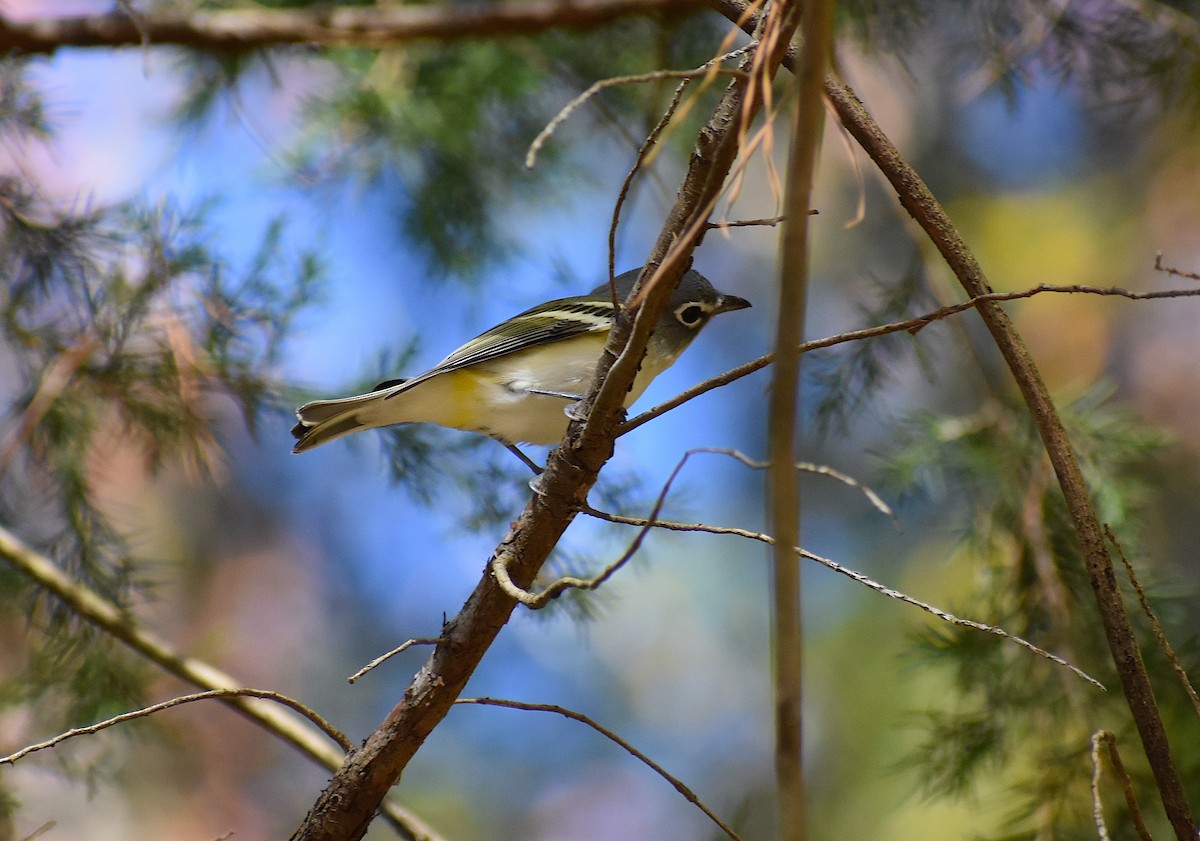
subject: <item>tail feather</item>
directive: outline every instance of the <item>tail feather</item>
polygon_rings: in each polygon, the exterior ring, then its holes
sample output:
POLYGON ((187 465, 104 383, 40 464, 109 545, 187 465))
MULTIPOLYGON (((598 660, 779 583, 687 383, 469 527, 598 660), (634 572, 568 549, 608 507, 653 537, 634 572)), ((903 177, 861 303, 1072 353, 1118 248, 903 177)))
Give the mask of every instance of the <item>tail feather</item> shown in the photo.
POLYGON ((293 427, 292 432, 293 436, 298 439, 292 450, 294 454, 301 453, 341 436, 365 427, 352 413, 311 425, 302 420, 293 427))

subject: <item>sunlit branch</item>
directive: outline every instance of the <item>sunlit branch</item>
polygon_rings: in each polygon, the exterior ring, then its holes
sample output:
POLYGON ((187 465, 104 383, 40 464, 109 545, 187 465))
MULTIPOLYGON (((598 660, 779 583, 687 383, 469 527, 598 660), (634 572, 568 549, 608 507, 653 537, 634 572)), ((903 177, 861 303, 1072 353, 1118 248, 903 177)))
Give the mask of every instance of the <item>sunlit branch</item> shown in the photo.
POLYGON ((1091 782, 1091 790, 1093 805, 1093 818, 1100 841, 1108 841, 1109 837, 1103 813, 1103 805, 1100 793, 1100 786, 1103 765, 1101 747, 1106 747, 1110 766, 1122 788, 1130 818, 1141 841, 1152 841, 1152 837, 1145 823, 1133 789, 1133 784, 1118 751, 1115 735, 1109 731, 1099 729, 1091 738, 1091 758, 1093 771, 1091 782))
POLYGON ((408 640, 397 647, 374 659, 357 671, 347 679, 348 683, 352 684, 391 658, 416 645, 432 645, 441 642, 441 638, 416 638, 408 640))

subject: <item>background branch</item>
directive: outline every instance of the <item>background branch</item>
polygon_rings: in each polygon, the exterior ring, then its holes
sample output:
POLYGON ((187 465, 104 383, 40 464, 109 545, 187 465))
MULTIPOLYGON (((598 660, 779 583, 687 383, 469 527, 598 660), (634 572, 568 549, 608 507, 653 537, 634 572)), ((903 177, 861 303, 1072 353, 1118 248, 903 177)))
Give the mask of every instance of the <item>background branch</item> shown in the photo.
POLYGON ((332 6, 307 9, 245 9, 147 13, 134 18, 122 11, 96 16, 18 21, 0 16, 0 51, 44 55, 65 47, 105 47, 173 45, 218 52, 241 52, 268 47, 300 44, 384 47, 421 39, 456 40, 485 37, 525 36, 553 28, 581 29, 600 26, 628 16, 650 14, 684 14, 704 7, 704 0, 589 0, 578 2, 528 2, 466 6, 458 5, 332 6))
MULTIPOLYGON (((119 640, 135 652, 181 680, 206 690, 235 693, 219 699, 252 721, 290 744, 328 770, 336 770, 342 763, 345 753, 332 747, 320 732, 296 715, 267 700, 245 696, 243 688, 232 676, 203 661, 179 654, 166 642, 138 625, 133 619, 89 588, 73 580, 53 561, 28 547, 7 529, 0 527, 0 557, 59 599, 81 618, 119 640)), ((404 837, 418 841, 436 841, 440 837, 418 817, 390 800, 381 806, 384 816, 404 837)))

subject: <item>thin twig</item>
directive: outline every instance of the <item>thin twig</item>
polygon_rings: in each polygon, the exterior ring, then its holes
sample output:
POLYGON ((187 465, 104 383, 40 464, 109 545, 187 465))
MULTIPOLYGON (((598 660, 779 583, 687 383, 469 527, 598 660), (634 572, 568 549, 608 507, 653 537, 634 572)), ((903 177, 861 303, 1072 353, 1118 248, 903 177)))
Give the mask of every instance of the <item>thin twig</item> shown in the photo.
MULTIPOLYGON (((5 528, 0 527, 0 558, 65 604, 75 614, 167 672, 190 684, 206 690, 236 690, 242 688, 232 676, 203 661, 177 652, 165 641, 143 628, 129 615, 80 582, 73 580, 53 561, 30 548, 5 528)), ((345 760, 345 753, 335 749, 311 726, 272 703, 257 698, 229 697, 222 700, 259 726, 290 744, 328 770, 335 771, 345 760)), ((407 838, 417 841, 437 841, 441 837, 419 817, 391 799, 382 805, 383 817, 407 838)))
POLYGON ((555 713, 586 725, 616 744, 665 780, 687 800, 698 808, 728 836, 735 841, 741 841, 740 836, 720 818, 687 786, 631 744, 612 731, 602 726, 586 715, 558 705, 522 702, 486 697, 478 698, 459 698, 453 703, 493 706, 521 710, 555 713))
POLYGON ((441 638, 414 638, 408 640, 399 646, 371 661, 347 679, 349 684, 353 684, 359 679, 394 656, 398 655, 414 645, 434 645, 442 642, 441 638))
MULTIPOLYGON (((801 557, 819 564, 888 597, 916 607, 949 623, 993 634, 1012 641, 1037 655, 1066 668, 1084 680, 1100 689, 1106 690, 1103 684, 1066 660, 1043 649, 1028 641, 997 626, 962 618, 900 591, 895 590, 837 562, 798 547, 792 547, 793 551, 801 557)), ((684 532, 694 532, 741 537, 771 545, 777 543, 772 536, 738 527, 713 525, 701 523, 684 523, 666 520, 653 520, 611 514, 588 506, 581 513, 612 523, 684 532)))
POLYGON ((1162 253, 1158 252, 1155 258, 1154 269, 1167 274, 1188 279, 1196 280, 1200 280, 1200 273, 1185 271, 1162 264, 1162 253))
MULTIPOLYGON (((837 334, 827 337, 802 343, 798 348, 801 354, 842 344, 900 332, 916 333, 933 323, 991 302, 1001 302, 1023 299, 1046 293, 1063 294, 1085 294, 1126 298, 1133 300, 1150 300, 1187 297, 1200 297, 1200 289, 1193 288, 1137 292, 1115 287, 1096 287, 1075 284, 1071 285, 1041 284, 1021 291, 988 293, 911 318, 837 334)), ((620 428, 620 434, 624 435, 651 420, 711 390, 727 385, 766 367, 774 362, 774 353, 769 353, 754 359, 698 384, 626 421, 620 428)))
POLYGON ((628 197, 635 176, 641 169, 650 152, 678 109, 683 94, 690 80, 684 80, 677 87, 663 114, 639 148, 634 162, 624 178, 614 205, 608 233, 608 276, 614 305, 619 306, 621 302, 616 300, 615 280, 616 238, 621 211, 628 197))
POLYGON ((697 450, 689 450, 678 462, 660 491, 651 512, 650 516, 623 554, 615 561, 606 566, 598 575, 588 579, 566 576, 557 579, 540 592, 536 593, 522 589, 512 581, 507 569, 509 556, 505 553, 498 555, 493 561, 492 566, 498 582, 507 594, 531 609, 540 609, 567 589, 595 590, 627 563, 636 553, 660 512, 673 483, 687 461, 697 450))
MULTIPOLYGON (((825 465, 817 465, 810 462, 795 462, 794 467, 798 470, 828 477, 859 490, 877 510, 895 522, 897 518, 894 512, 874 490, 850 476, 825 465)), ((718 447, 704 447, 691 449, 687 454, 697 454, 704 453, 729 456, 749 468, 755 470, 766 470, 770 465, 769 461, 756 460, 735 449, 718 447)))
POLYGON ((146 717, 165 710, 196 701, 237 697, 244 697, 266 699, 283 705, 306 717, 346 753, 354 747, 343 733, 310 708, 296 700, 276 692, 247 688, 210 690, 177 697, 136 710, 117 715, 91 725, 71 729, 47 740, 27 746, 7 756, 0 757, 0 765, 14 763, 32 753, 53 747, 67 740, 78 736, 94 734, 115 725, 146 717))
POLYGON ((525 169, 533 169, 541 149, 558 128, 570 118, 582 105, 602 91, 614 87, 672 79, 690 80, 715 73, 723 75, 743 75, 740 70, 717 67, 721 62, 743 55, 749 48, 742 48, 727 54, 717 57, 694 69, 686 70, 663 70, 604 79, 594 83, 582 93, 571 100, 552 118, 533 140, 528 148, 525 160, 525 169))
POLYGON ((1150 603, 1132 564, 1110 526, 1105 524, 1105 533, 1121 559, 1131 583, 1135 590, 1140 606, 1148 618, 1158 645, 1165 655, 1176 673, 1198 716, 1200 716, 1200 699, 1186 671, 1169 642, 1160 621, 1150 603))
MULTIPOLYGON (((768 218, 744 220, 711 222, 706 223, 708 228, 722 230, 732 228, 758 226, 773 227, 786 220, 784 216, 780 215, 768 218)), ((814 209, 810 209, 808 215, 818 215, 818 211, 814 209)))
POLYGON ((1100 751, 1102 745, 1106 748, 1110 765, 1114 774, 1122 788, 1130 818, 1141 841, 1152 841, 1152 837, 1145 823, 1133 789, 1132 781, 1122 761, 1117 747, 1115 735, 1109 731, 1099 730, 1091 737, 1091 757, 1093 768, 1091 787, 1093 803, 1093 815, 1100 841, 1106 841, 1108 837, 1103 815, 1103 811, 1099 788, 1102 772, 1102 757, 1100 751))

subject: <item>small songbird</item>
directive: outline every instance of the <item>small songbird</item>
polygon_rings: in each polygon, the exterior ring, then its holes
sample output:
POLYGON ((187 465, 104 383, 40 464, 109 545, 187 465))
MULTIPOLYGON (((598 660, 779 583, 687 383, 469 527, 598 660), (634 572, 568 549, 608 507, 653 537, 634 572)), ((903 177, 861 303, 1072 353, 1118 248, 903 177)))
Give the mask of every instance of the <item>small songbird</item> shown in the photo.
MULTIPOLYGON (((587 394, 614 318, 613 292, 607 282, 586 295, 558 299, 543 303, 507 320, 465 344, 428 371, 411 378, 385 381, 363 395, 307 403, 297 410, 294 453, 300 453, 355 431, 399 424, 425 422, 486 435, 511 447, 518 443, 548 444, 560 441, 570 420, 564 410, 587 394)), ((624 405, 629 406, 658 374, 670 366, 714 315, 751 306, 744 298, 718 293, 707 279, 692 269, 683 276, 648 344, 646 356, 624 405)), ((626 272, 614 280, 617 301, 625 300, 641 270, 626 272)))

